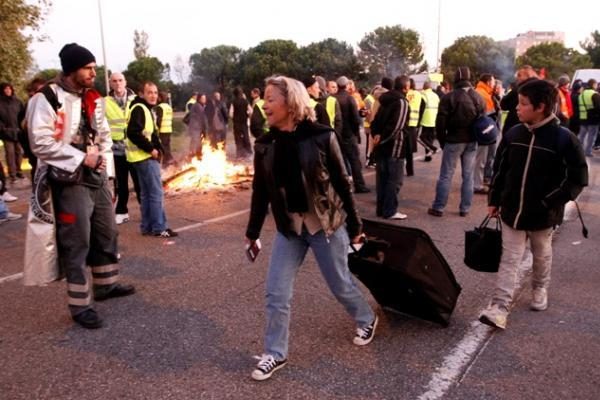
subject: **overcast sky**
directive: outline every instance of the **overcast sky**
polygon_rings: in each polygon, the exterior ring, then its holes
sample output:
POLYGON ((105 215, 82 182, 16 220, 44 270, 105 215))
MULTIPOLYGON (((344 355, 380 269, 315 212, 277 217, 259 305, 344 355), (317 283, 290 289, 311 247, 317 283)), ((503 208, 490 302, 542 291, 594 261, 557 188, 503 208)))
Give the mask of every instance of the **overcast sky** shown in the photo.
MULTIPOLYGON (((149 54, 173 65, 178 55, 187 63, 190 55, 208 47, 225 44, 247 49, 267 39, 286 39, 295 41, 300 46, 332 37, 356 46, 365 34, 381 26, 398 24, 416 31, 420 34, 429 66, 435 67, 438 42, 438 0, 347 0, 343 1, 307 0, 297 1, 275 0, 172 0, 157 2, 137 0, 101 0, 107 63, 112 71, 124 70, 133 59, 133 30, 143 30, 149 34, 149 54)), ((530 30, 549 30, 566 32, 566 46, 579 49, 578 44, 600 27, 600 3, 588 0, 572 0, 559 2, 518 0, 491 1, 463 0, 441 0, 440 52, 458 37, 469 35, 486 35, 498 40, 507 39, 530 30)), ((40 32, 48 37, 48 41, 32 44, 34 59, 40 69, 60 67, 58 52, 65 43, 76 42, 90 49, 96 56, 99 65, 103 64, 102 47, 98 7, 98 0, 53 0, 52 8, 40 32)))

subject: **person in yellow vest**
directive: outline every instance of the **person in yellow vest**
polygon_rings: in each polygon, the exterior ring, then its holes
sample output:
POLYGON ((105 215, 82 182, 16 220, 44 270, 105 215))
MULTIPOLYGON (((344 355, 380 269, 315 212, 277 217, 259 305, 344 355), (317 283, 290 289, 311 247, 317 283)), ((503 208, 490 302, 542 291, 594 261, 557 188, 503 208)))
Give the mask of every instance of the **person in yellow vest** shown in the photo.
POLYGON ((598 135, 600 123, 600 94, 597 92, 598 84, 595 79, 589 79, 585 88, 578 98, 578 108, 580 127, 578 137, 583 147, 584 151, 586 157, 593 157, 592 150, 596 140, 596 136, 598 135))
POLYGON ((125 151, 125 142, 127 121, 130 104, 135 97, 134 93, 131 89, 127 88, 127 81, 122 73, 116 72, 111 74, 109 81, 110 89, 109 95, 105 97, 106 107, 106 116, 110 127, 113 144, 112 148, 115 167, 114 191, 116 195, 115 219, 117 224, 121 224, 129 221, 128 207, 129 191, 129 175, 131 175, 138 201, 140 201, 140 197, 139 186, 136 173, 132 166, 127 161, 125 151))
MULTIPOLYGON (((342 126, 342 122, 341 111, 340 106, 333 94, 328 92, 327 85, 327 81, 321 76, 316 76, 315 78, 319 86, 320 95, 317 101, 324 106, 326 111, 329 118, 330 124, 334 130, 339 141, 341 136, 342 126)), ((335 87, 337 93, 337 83, 335 87)))
POLYGON ((432 154, 436 153, 438 150, 434 143, 435 139, 435 125, 439 104, 439 96, 435 93, 431 87, 431 81, 426 81, 423 85, 422 97, 425 104, 425 109, 421 118, 420 124, 421 126, 421 132, 419 137, 420 143, 425 147, 425 156, 424 161, 429 163, 432 159, 432 154))
POLYGON ((164 207, 164 196, 161 178, 160 163, 160 156, 163 151, 158 134, 154 115, 151 111, 158 101, 158 88, 153 82, 145 82, 142 87, 141 97, 137 97, 131 104, 127 128, 126 149, 127 160, 132 163, 138 175, 141 192, 141 203, 142 219, 140 227, 142 235, 149 235, 166 238, 178 236, 176 232, 168 228, 164 207))
MULTIPOLYGON (((487 194, 488 192, 484 185, 484 172, 487 161, 495 153, 496 147, 496 141, 495 143, 483 145, 478 143, 474 171, 473 187, 475 194, 487 194)), ((496 105, 493 98, 495 85, 495 78, 489 73, 482 73, 476 86, 475 90, 481 97, 485 104, 484 113, 495 120, 497 115, 496 105)))
POLYGON ((157 125, 159 133, 159 137, 164 151, 162 162, 163 168, 173 164, 176 164, 171 152, 171 137, 173 130, 173 110, 168 101, 169 97, 167 92, 163 91, 159 93, 159 104, 154 109, 156 116, 157 125))
POLYGON ((198 92, 194 92, 192 96, 190 97, 186 103, 185 108, 185 112, 188 113, 189 113, 193 105, 197 102, 197 98, 199 94, 198 92))
POLYGON ((325 107, 317 100, 321 97, 320 88, 315 76, 311 76, 303 79, 302 82, 307 90, 309 97, 309 102, 310 106, 314 109, 316 116, 316 122, 325 125, 332 127, 328 114, 325 107))
POLYGON ((250 131, 254 138, 258 138, 263 135, 269 131, 269 127, 267 121, 265 112, 263 108, 264 101, 261 97, 261 91, 258 87, 251 90, 252 106, 252 112, 250 122, 250 131))
POLYGON ((410 107, 409 119, 405 127, 406 140, 404 140, 406 163, 406 172, 407 176, 413 176, 414 172, 413 153, 417 151, 417 140, 419 133, 419 126, 421 118, 425 110, 425 103, 420 92, 416 90, 416 85, 414 80, 410 77, 410 89, 406 95, 410 107))

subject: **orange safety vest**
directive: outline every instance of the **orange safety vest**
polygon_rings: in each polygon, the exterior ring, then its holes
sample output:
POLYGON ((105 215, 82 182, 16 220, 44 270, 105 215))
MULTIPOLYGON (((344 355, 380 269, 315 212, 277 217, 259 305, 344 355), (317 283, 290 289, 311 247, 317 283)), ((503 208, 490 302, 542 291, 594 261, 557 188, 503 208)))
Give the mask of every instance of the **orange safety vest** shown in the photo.
POLYGON ((572 112, 569 111, 567 100, 564 93, 559 89, 558 91, 560 99, 560 111, 562 114, 568 118, 572 118, 572 112))

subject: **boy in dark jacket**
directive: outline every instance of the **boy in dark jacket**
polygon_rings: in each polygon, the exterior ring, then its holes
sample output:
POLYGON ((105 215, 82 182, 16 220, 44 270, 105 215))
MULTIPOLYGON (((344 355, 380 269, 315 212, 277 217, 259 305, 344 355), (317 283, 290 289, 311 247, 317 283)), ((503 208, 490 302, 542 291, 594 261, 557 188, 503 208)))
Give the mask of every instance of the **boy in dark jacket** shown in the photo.
POLYGON ((534 80, 519 87, 517 113, 521 123, 510 129, 503 137, 497 152, 488 203, 490 216, 500 216, 502 224, 503 251, 498 274, 496 287, 490 305, 480 316, 480 322, 505 330, 508 313, 517 282, 517 269, 525 250, 527 239, 530 239, 533 258, 532 296, 531 309, 538 311, 547 310, 547 289, 549 285, 552 259, 552 235, 555 228, 562 220, 566 202, 574 200, 588 183, 588 169, 581 145, 573 133, 559 125, 559 120, 553 112, 558 94, 552 84, 542 80, 534 80))

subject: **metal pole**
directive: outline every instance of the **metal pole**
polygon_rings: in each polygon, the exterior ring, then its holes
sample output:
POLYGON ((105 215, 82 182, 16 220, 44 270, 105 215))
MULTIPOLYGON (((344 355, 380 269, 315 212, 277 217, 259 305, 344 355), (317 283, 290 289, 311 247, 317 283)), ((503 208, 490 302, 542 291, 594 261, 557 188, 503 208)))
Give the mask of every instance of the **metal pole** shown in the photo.
POLYGON ((109 91, 109 83, 108 68, 106 55, 104 35, 103 26, 102 12, 101 5, 101 0, 97 0, 98 7, 98 11, 100 24, 100 28, 102 47, 104 65, 105 85, 106 95, 108 95, 109 91))
POLYGON ((437 61, 436 70, 438 72, 440 72, 440 35, 441 15, 441 0, 438 0, 438 25, 437 38, 437 42, 436 63, 437 61))

